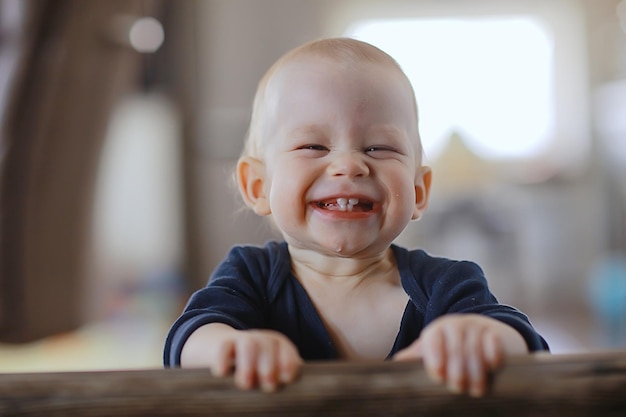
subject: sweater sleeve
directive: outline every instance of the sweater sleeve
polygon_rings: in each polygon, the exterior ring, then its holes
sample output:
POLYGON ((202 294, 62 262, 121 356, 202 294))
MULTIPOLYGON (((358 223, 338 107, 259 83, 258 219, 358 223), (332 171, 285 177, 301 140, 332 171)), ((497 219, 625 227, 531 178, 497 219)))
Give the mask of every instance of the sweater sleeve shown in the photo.
POLYGON ((548 344, 536 331, 531 324, 527 316, 520 311, 510 306, 498 303, 497 299, 490 291, 482 269, 474 263, 465 261, 447 261, 438 266, 432 275, 433 279, 430 286, 425 317, 425 325, 441 315, 453 313, 470 313, 481 314, 503 322, 517 330, 525 340, 529 351, 549 350, 548 344))
POLYGON ((258 328, 263 326, 263 321, 266 314, 266 303, 267 299, 263 276, 266 276, 262 249, 253 247, 235 247, 230 252, 225 260, 220 264, 211 277, 207 286, 195 292, 190 298, 182 314, 173 324, 166 339, 163 357, 165 367, 173 367, 180 366, 180 358, 183 346, 191 334, 200 327, 206 324, 216 322, 223 323, 237 329, 258 328))

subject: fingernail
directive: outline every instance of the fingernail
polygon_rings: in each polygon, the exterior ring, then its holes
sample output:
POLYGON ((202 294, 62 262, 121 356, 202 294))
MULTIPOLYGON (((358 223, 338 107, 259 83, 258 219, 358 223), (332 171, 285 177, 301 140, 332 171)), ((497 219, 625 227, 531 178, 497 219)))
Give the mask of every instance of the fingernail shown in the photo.
POLYGON ((264 381, 262 384, 261 389, 265 392, 275 392, 277 388, 277 384, 273 381, 264 381))
POLYGON ((288 384, 286 383, 291 383, 296 379, 297 375, 297 373, 291 372, 282 372, 279 377, 280 382, 283 383, 288 384))
POLYGON ((482 388, 480 387, 472 387, 469 392, 470 396, 475 397, 482 397, 484 394, 484 392, 482 388))
POLYGON ((462 392, 462 388, 460 383, 451 382, 449 383, 448 384, 448 389, 453 392, 453 393, 458 394, 462 392))

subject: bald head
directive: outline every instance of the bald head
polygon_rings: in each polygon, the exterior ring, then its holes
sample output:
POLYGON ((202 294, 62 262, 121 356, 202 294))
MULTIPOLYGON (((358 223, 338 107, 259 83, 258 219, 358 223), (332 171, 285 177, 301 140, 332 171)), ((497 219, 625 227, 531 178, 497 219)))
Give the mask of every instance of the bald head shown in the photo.
POLYGON ((326 59, 332 61, 340 67, 350 70, 358 71, 359 66, 366 64, 375 64, 384 66, 393 69, 406 83, 407 92, 411 94, 414 112, 417 119, 417 108, 412 87, 408 79, 397 62, 389 55, 380 49, 368 43, 349 38, 330 38, 315 41, 305 44, 288 52, 275 62, 266 73, 259 83, 255 97, 249 130, 242 156, 262 157, 260 152, 268 110, 273 81, 278 73, 292 63, 304 60, 326 59))

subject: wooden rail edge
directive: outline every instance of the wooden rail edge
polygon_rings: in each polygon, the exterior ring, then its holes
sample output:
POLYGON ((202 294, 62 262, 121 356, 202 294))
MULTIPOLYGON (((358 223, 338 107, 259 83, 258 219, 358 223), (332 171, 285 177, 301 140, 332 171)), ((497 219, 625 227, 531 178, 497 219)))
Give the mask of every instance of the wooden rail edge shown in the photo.
POLYGON ((400 363, 392 362, 335 362, 313 363, 305 365, 298 381, 273 393, 236 390, 230 378, 214 378, 205 370, 160 369, 146 370, 51 373, 0 374, 0 416, 258 416, 353 416, 357 417, 376 416, 591 416, 626 416, 626 351, 571 355, 535 355, 512 358, 492 375, 490 393, 478 399, 452 393, 428 378, 419 362, 400 363))

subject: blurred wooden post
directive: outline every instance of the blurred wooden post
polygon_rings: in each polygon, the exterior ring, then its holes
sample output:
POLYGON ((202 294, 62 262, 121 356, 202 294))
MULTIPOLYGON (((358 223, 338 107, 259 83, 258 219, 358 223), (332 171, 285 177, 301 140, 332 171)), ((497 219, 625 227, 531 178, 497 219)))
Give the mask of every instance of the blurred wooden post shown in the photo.
POLYGON ((96 177, 101 145, 104 139, 110 113, 119 98, 134 88, 138 81, 143 58, 138 52, 112 39, 109 33, 112 22, 120 15, 152 15, 159 12, 164 0, 119 0, 95 1, 73 0, 40 0, 23 3, 28 6, 20 58, 8 102, 6 121, 0 134, 0 338, 4 342, 23 342, 74 329, 83 323, 85 260, 88 252, 93 186, 96 177))
POLYGON ((626 416, 626 351, 619 352, 578 355, 545 355, 514 358, 493 375, 491 393, 479 399, 453 394, 429 380, 419 362, 405 363, 383 362, 353 363, 343 362, 306 364, 299 381, 272 394, 234 389, 231 378, 220 379, 211 377, 207 370, 146 370, 78 373, 0 374, 0 416, 222 416, 226 417, 243 416, 354 416, 358 417, 377 416, 534 416, 626 416))

